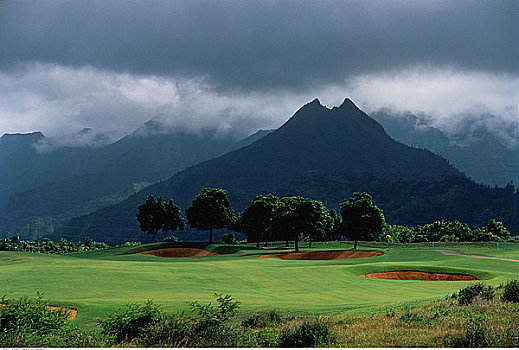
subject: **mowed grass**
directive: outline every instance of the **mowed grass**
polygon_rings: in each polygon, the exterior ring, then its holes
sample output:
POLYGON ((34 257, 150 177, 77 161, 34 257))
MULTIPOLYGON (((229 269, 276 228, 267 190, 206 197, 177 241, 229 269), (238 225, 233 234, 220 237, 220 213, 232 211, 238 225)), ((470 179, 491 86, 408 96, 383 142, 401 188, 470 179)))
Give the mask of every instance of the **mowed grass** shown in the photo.
MULTIPOLYGON (((260 260, 259 255, 276 252, 276 250, 257 250, 252 246, 245 247, 195 244, 195 246, 226 254, 216 256, 189 258, 166 258, 130 253, 149 249, 149 246, 133 248, 120 248, 103 251, 62 255, 48 255, 14 252, 0 252, 0 295, 12 298, 26 295, 35 296, 37 291, 43 292, 45 297, 57 305, 73 307, 78 310, 78 317, 72 322, 86 326, 94 324, 95 319, 128 303, 141 303, 150 299, 163 306, 165 311, 189 310, 188 303, 193 301, 208 302, 214 301, 214 293, 230 294, 242 303, 241 310, 247 311, 275 307, 281 310, 314 314, 349 313, 375 313, 385 308, 405 304, 420 303, 452 293, 471 282, 392 281, 359 277, 364 273, 400 270, 417 270, 435 272, 454 272, 471 274, 494 285, 519 277, 519 263, 514 262, 443 255, 439 252, 421 248, 375 249, 384 252, 382 256, 358 259, 322 261, 291 261, 272 258, 260 260)), ((337 248, 350 249, 349 245, 339 244, 331 245, 321 244, 311 250, 337 248)), ((171 244, 160 244, 153 247, 173 246, 171 244)), ((463 252, 474 254, 470 249, 463 252)))

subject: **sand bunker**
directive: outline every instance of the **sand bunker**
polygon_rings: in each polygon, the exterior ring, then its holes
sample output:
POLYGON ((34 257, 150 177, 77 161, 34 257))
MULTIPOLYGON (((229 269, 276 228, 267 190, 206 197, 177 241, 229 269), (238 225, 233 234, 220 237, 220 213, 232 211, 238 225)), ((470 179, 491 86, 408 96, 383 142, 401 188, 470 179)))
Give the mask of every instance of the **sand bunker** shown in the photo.
POLYGON ((358 250, 336 250, 334 251, 324 251, 302 252, 295 252, 285 253, 269 254, 258 256, 261 258, 279 258, 285 260, 328 260, 351 259, 373 257, 383 255, 383 253, 378 251, 358 250))
POLYGON ((145 251, 137 253, 135 254, 148 254, 153 255, 159 257, 200 257, 207 256, 220 255, 203 249, 195 248, 163 248, 160 249, 145 251))
POLYGON ((76 309, 68 309, 60 307, 52 306, 48 306, 46 307, 52 310, 60 310, 58 309, 66 310, 70 311, 70 317, 69 315, 68 320, 72 320, 77 316, 78 312, 76 309))
POLYGON ((474 281, 479 280, 473 276, 466 274, 442 273, 437 273, 417 271, 392 271, 390 272, 379 272, 361 275, 362 277, 366 277, 382 279, 401 280, 411 280, 434 281, 474 281))
MULTIPOLYGON (((70 311, 70 316, 67 318, 69 321, 74 319, 77 316, 78 312, 76 309, 69 308, 69 309, 63 307, 51 306, 45 306, 48 308, 52 310, 66 310, 70 311)), ((0 304, 0 307, 5 306, 4 304, 0 304)))

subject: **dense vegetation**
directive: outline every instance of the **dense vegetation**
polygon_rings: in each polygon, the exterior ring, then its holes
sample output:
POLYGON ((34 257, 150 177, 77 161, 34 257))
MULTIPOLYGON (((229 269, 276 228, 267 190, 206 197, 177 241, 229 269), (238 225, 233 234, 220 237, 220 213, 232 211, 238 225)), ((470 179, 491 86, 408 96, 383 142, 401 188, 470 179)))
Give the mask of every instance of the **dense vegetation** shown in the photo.
POLYGON ((3 306, 0 310, 0 346, 9 347, 134 347, 313 347, 320 346, 345 347, 519 347, 519 330, 516 326, 519 321, 519 306, 516 300, 508 298, 507 291, 514 289, 516 294, 519 281, 513 280, 495 288, 479 283, 472 284, 449 296, 421 306, 386 309, 385 313, 364 316, 344 315, 318 317, 284 313, 273 309, 238 314, 240 303, 228 295, 216 294, 216 303, 204 304, 192 301, 189 313, 165 313, 160 306, 149 300, 143 304, 130 304, 97 319, 97 327, 87 330, 78 329, 67 322, 71 314, 64 308, 48 308, 49 303, 41 298, 2 299, 3 306))
MULTIPOLYGON (((59 243, 45 238, 39 241, 29 241, 21 240, 19 236, 15 236, 8 238, 0 239, 0 251, 13 251, 37 253, 48 254, 62 254, 78 252, 84 252, 101 250, 110 248, 110 246, 103 242, 96 242, 89 238, 85 238, 82 242, 73 242, 62 239, 59 243)), ((114 247, 131 247, 140 246, 142 242, 126 242, 114 247)), ((164 242, 175 242, 179 240, 176 237, 172 236, 164 239, 164 242)))
MULTIPOLYGON (((298 241, 303 240, 314 241, 333 241, 344 237, 355 242, 354 250, 358 241, 377 241, 403 243, 430 242, 445 242, 516 241, 517 237, 511 237, 510 233, 501 222, 491 219, 484 227, 472 230, 469 226, 458 221, 436 221, 432 223, 411 228, 400 225, 390 225, 385 222, 383 211, 372 202, 372 197, 366 193, 356 193, 350 198, 341 203, 341 209, 339 214, 325 207, 322 202, 300 197, 285 197, 280 199, 272 194, 257 196, 240 215, 232 210, 226 190, 206 188, 193 200, 192 206, 186 210, 190 226, 200 230, 210 230, 209 243, 213 241, 213 228, 223 228, 232 229, 246 234, 248 242, 255 242, 259 246, 259 242, 284 241, 293 241, 298 252, 298 241)), ((163 232, 183 227, 184 223, 179 207, 160 198, 158 202, 151 196, 139 208, 138 216, 143 231, 149 231, 152 217, 154 224, 151 233, 155 235, 162 228, 163 232), (171 209, 171 215, 166 215, 167 203, 174 206, 176 210, 171 209), (148 220, 142 221, 143 208, 147 208, 148 220)), ((225 242, 231 242, 230 236, 225 233, 225 242)))
MULTIPOLYGON (((39 241, 26 241, 22 240, 17 236, 9 238, 1 239, 0 242, 0 251, 21 251, 37 253, 56 254, 61 254, 73 252, 92 251, 109 248, 108 244, 101 242, 96 242, 87 237, 83 242, 70 242, 63 238, 59 243, 48 239, 43 239, 39 241)), ((125 244, 129 245, 132 243, 127 243, 125 244)))

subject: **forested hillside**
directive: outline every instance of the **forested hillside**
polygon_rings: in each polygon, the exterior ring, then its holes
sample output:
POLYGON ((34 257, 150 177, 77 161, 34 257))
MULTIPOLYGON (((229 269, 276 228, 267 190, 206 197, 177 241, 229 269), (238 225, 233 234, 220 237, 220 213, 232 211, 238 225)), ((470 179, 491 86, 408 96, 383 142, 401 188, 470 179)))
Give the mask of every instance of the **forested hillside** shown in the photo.
POLYGON ((69 238, 77 236, 91 235, 97 240, 119 241, 142 237, 135 219, 136 208, 150 194, 171 198, 183 208, 187 208, 194 197, 203 187, 215 187, 227 189, 233 206, 239 210, 243 209, 255 195, 270 192, 277 195, 299 195, 323 201, 328 207, 333 207, 356 191, 366 191, 372 194, 376 203, 385 211, 389 222, 409 225, 422 224, 441 219, 456 219, 475 227, 495 218, 502 221, 514 232, 518 231, 517 202, 519 196, 511 186, 504 189, 494 189, 477 184, 461 174, 444 159, 428 151, 411 148, 391 139, 379 124, 357 108, 351 101, 347 100, 338 108, 328 109, 315 100, 300 109, 293 117, 280 128, 248 146, 189 168, 177 174, 167 181, 147 188, 124 202, 87 216, 72 220, 58 232, 69 238))

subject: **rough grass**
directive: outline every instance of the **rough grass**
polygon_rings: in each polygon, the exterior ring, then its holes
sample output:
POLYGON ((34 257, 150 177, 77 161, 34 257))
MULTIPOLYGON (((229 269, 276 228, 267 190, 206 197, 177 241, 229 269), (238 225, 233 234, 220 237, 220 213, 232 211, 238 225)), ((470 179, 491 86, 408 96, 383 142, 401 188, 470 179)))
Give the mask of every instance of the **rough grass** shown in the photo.
POLYGON ((451 299, 438 301, 421 306, 401 309, 388 309, 385 313, 374 316, 340 316, 335 319, 333 329, 338 340, 334 345, 338 347, 479 347, 519 347, 519 341, 519 305, 512 303, 483 303, 474 305, 460 306, 457 301, 451 299), (471 336, 479 332, 481 336, 478 343, 470 343, 471 336))

